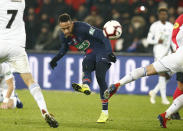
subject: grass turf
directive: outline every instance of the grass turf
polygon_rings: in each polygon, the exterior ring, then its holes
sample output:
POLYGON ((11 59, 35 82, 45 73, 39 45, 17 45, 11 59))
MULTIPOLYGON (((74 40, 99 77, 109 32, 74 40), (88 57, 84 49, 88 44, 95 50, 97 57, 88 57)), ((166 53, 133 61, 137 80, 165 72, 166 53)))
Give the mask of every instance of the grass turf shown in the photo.
MULTIPOLYGON (((109 111, 110 119, 106 124, 101 124, 95 123, 100 114, 101 110, 101 105, 99 97, 99 94, 92 94, 89 96, 82 94, 73 92, 51 91, 43 91, 43 92, 49 111, 54 114, 60 125, 57 129, 50 128, 41 116, 41 114, 38 108, 36 103, 33 99, 28 90, 17 90, 18 94, 24 105, 23 109, 4 110, 0 110, 0 131, 50 131, 54 130, 71 131, 162 131, 172 131, 170 130, 178 131, 183 130, 182 124, 183 120, 173 120, 169 121, 167 125, 167 129, 160 128, 159 123, 157 119, 158 114, 165 111, 168 107, 160 103, 160 97, 157 97, 157 104, 154 105, 150 104, 148 96, 132 95, 116 95, 111 98, 109 105, 109 111)), ((179 114, 183 114, 181 110, 179 114)))

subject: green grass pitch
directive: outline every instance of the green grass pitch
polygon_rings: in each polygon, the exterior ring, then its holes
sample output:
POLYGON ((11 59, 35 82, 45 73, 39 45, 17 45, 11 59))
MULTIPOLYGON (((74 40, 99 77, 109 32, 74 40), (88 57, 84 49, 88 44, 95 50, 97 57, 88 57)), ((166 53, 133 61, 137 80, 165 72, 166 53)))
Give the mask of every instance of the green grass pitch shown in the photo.
MULTIPOLYGON (((168 107, 160 103, 160 97, 157 97, 157 104, 154 105, 150 104, 148 96, 134 95, 117 95, 113 96, 109 102, 109 111, 110 119, 106 124, 101 124, 95 123, 100 114, 101 110, 101 105, 99 97, 99 94, 92 94, 89 96, 79 93, 74 92, 52 91, 43 91, 43 92, 49 111, 54 114, 60 125, 57 129, 50 128, 47 124, 43 119, 35 101, 33 99, 28 90, 17 90, 18 94, 24 105, 23 109, 4 110, 0 110, 0 131, 55 131, 59 130, 64 131, 173 131, 179 131, 183 130, 183 120, 172 120, 167 123, 168 128, 166 129, 160 128, 159 123, 157 119, 158 114, 165 111, 168 107)), ((183 116, 182 110, 180 113, 183 116)), ((170 100, 173 98, 169 98, 170 100)))

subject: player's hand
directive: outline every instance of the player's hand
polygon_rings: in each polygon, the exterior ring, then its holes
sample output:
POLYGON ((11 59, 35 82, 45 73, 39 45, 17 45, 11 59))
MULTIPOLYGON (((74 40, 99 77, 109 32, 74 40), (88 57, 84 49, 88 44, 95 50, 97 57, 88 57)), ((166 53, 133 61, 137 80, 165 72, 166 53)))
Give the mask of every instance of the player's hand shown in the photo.
POLYGON ((116 62, 116 56, 112 53, 111 52, 108 56, 109 60, 114 63, 116 62))
POLYGON ((55 57, 51 60, 50 65, 53 70, 57 65, 57 59, 56 61, 55 57))
POLYGON ((8 103, 2 103, 0 107, 2 109, 8 109, 8 103))

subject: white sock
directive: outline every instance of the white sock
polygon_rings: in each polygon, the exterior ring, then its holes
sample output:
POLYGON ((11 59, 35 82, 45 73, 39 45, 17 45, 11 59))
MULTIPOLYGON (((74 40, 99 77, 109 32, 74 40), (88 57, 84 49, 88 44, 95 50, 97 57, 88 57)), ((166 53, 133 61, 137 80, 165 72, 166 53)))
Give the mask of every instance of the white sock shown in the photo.
POLYGON ((183 94, 179 96, 173 101, 173 102, 170 107, 166 110, 166 113, 165 118, 166 118, 170 117, 170 115, 178 111, 183 105, 183 94))
POLYGON ((34 98, 38 105, 41 112, 42 114, 42 110, 46 110, 44 111, 48 112, 46 104, 42 93, 39 85, 35 83, 33 84, 29 87, 30 92, 34 98))
POLYGON ((134 70, 130 73, 126 75, 120 80, 119 79, 120 86, 122 86, 133 81, 142 77, 146 76, 146 68, 142 67, 140 68, 138 68, 134 70))
POLYGON ((161 83, 161 77, 160 79, 161 76, 158 77, 158 82, 153 90, 153 91, 156 95, 160 89, 161 83))
POLYGON ((159 81, 161 86, 160 87, 160 92, 162 100, 167 100, 166 91, 166 85, 168 81, 167 81, 165 77, 160 76, 160 81, 159 81))
POLYGON ((105 113, 105 115, 108 115, 108 110, 103 110, 101 111, 105 113))

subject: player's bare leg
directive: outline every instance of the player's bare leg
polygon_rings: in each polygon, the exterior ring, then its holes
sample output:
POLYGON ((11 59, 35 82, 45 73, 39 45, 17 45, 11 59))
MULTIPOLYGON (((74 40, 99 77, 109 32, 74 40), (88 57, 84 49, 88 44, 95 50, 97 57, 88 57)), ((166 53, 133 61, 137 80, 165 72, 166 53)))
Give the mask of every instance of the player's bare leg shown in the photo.
POLYGON ((83 59, 82 66, 83 73, 82 84, 74 83, 72 83, 72 86, 75 91, 83 93, 87 95, 90 95, 91 93, 90 86, 92 79, 91 74, 95 67, 94 68, 95 62, 95 61, 89 58, 88 57, 92 54, 87 54, 89 55, 85 55, 87 56, 83 59))
POLYGON ((136 80, 140 78, 145 76, 149 76, 157 74, 157 73, 152 63, 151 65, 149 65, 146 67, 141 67, 134 70, 130 73, 126 75, 120 80, 118 80, 120 81, 116 83, 111 85, 104 93, 104 97, 107 99, 108 99, 114 94, 115 94, 118 89, 126 84, 136 80))
POLYGON ((34 80, 31 73, 22 73, 20 74, 22 78, 24 81, 24 82, 29 88, 31 94, 34 98, 38 105, 41 111, 42 115, 46 121, 49 125, 51 127, 56 128, 58 127, 58 123, 53 116, 54 115, 50 115, 47 109, 47 107, 42 93, 41 90, 40 85, 35 82, 34 81, 34 80))

